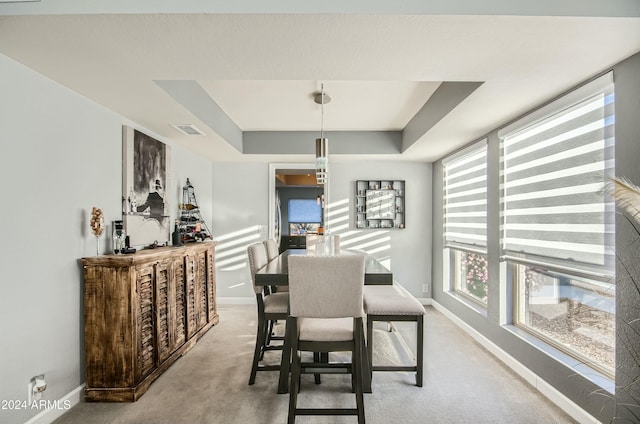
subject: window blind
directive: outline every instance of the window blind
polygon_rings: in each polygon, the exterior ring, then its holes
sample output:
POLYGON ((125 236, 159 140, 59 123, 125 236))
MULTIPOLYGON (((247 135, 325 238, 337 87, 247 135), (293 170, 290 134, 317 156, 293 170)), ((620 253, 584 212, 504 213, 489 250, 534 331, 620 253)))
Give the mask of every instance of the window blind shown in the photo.
POLYGON ((288 221, 294 223, 322 223, 322 210, 321 206, 316 199, 289 199, 288 204, 288 221))
MULTIPOLYGON (((502 167, 503 253, 508 256, 544 258, 553 264, 581 263, 611 269, 614 257, 613 222, 615 209, 614 204, 603 192, 605 182, 612 175, 614 166, 614 96, 611 75, 581 90, 581 99, 568 105, 562 101, 555 105, 555 110, 545 117, 502 136, 502 167)), ((554 109, 554 103, 548 109, 554 109)))
POLYGON ((444 174, 444 237, 445 247, 465 247, 482 252, 486 252, 487 201, 486 197, 487 187, 487 148, 486 139, 463 153, 443 162, 444 174))

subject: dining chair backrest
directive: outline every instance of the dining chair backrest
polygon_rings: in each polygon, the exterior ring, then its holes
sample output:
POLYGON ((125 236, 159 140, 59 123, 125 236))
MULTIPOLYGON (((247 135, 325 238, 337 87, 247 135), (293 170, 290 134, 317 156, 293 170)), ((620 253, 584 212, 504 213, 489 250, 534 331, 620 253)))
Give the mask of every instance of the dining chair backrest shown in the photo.
POLYGON ((364 257, 360 255, 332 256, 319 256, 295 255, 289 257, 289 284, 290 314, 295 317, 312 318, 332 318, 363 317, 364 257))
POLYGON ((263 242, 266 249, 266 250, 268 261, 270 261, 276 258, 279 254, 278 246, 275 240, 273 239, 267 239, 263 242))
POLYGON ((254 290, 255 294, 259 294, 263 292, 263 287, 255 285, 255 276, 256 272, 265 266, 268 262, 267 254, 265 246, 263 243, 259 242, 260 243, 255 243, 249 246, 247 250, 248 252, 249 266, 254 290))

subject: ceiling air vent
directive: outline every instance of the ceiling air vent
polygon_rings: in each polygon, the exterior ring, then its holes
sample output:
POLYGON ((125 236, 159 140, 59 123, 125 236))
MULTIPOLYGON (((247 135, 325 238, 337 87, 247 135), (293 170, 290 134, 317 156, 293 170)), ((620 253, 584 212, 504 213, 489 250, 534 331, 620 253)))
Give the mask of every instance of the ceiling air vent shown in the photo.
POLYGON ((189 124, 172 124, 172 126, 181 132, 186 135, 206 135, 198 129, 198 128, 193 125, 189 124))

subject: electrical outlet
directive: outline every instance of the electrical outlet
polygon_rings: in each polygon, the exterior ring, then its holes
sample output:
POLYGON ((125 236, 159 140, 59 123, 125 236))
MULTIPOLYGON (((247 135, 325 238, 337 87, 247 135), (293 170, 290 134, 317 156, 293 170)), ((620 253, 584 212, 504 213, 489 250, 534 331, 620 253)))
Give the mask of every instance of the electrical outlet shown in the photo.
MULTIPOLYGON (((32 381, 28 383, 28 404, 31 405, 34 401, 35 400, 39 400, 34 397, 34 393, 35 381, 32 381)), ((36 394, 41 396, 42 395, 38 392, 36 392, 36 394)))
POLYGON ((34 401, 38 401, 42 398, 42 394, 46 389, 47 387, 44 373, 33 378, 28 384, 28 402, 30 406, 34 401))
POLYGON ((424 293, 428 293, 429 289, 428 291, 428 286, 427 284, 423 284, 422 287, 422 292, 424 293))

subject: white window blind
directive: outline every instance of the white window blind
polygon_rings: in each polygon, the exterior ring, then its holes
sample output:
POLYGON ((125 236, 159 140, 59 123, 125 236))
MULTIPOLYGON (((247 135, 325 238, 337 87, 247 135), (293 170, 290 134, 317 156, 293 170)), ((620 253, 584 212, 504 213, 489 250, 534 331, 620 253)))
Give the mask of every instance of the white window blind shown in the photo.
POLYGON ((605 75, 577 92, 546 107, 546 116, 524 125, 502 136, 503 196, 503 251, 506 256, 534 259, 549 263, 575 267, 584 264, 608 268, 612 267, 614 255, 613 224, 615 207, 612 201, 603 194, 604 182, 612 175, 614 167, 614 97, 611 75, 605 75))
POLYGON ((444 174, 444 235, 445 247, 463 247, 486 253, 487 199, 486 201, 487 183, 487 148, 486 139, 466 151, 443 162, 444 174))

